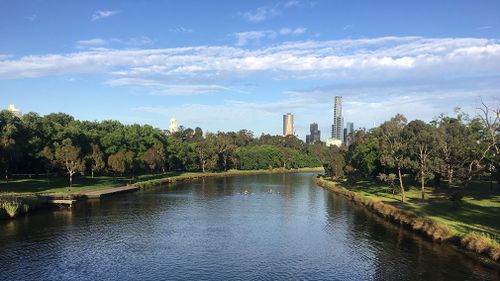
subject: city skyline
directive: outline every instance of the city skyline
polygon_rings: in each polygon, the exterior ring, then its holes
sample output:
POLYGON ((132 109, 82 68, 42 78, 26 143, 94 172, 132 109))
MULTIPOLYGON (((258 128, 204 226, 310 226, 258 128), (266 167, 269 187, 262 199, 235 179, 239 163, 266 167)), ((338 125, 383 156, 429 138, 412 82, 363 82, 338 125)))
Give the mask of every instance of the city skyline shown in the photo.
POLYGON ((303 140, 312 122, 317 122, 326 137, 331 130, 331 122, 325 123, 322 114, 331 108, 331 95, 344 96, 344 120, 356 120, 356 128, 370 128, 399 113, 410 119, 429 121, 443 113, 452 115, 455 106, 474 116, 482 98, 486 101, 498 96, 500 63, 500 19, 496 13, 500 8, 499 1, 453 1, 453 5, 431 1, 406 2, 388 1, 377 3, 354 1, 347 2, 290 0, 241 2, 223 1, 217 7, 211 3, 175 2, 90 1, 72 3, 44 0, 28 2, 0 1, 0 108, 6 108, 13 103, 24 112, 50 113, 65 112, 83 120, 100 120, 115 119, 128 124, 137 123, 168 129, 170 116, 177 116, 185 127, 200 127, 207 131, 248 129, 259 135, 263 133, 280 134, 282 124, 267 120, 279 120, 284 110, 293 112, 296 116, 295 132, 303 140))

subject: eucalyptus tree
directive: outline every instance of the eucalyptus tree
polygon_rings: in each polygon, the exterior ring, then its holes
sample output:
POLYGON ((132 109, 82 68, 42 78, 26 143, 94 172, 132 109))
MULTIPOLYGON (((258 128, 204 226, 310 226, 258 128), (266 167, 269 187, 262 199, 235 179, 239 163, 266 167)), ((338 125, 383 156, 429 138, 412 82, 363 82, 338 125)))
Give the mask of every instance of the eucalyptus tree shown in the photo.
POLYGON ((404 137, 408 142, 408 151, 409 157, 420 177, 421 189, 421 197, 423 201, 425 198, 425 184, 427 175, 431 173, 432 157, 434 156, 437 148, 437 129, 434 127, 420 120, 413 120, 403 130, 404 137))
POLYGON ((477 130, 477 126, 471 126, 471 124, 476 125, 478 123, 466 123, 467 119, 458 114, 457 117, 440 116, 438 120, 434 122, 437 124, 438 148, 438 156, 442 164, 441 169, 446 176, 449 188, 450 187, 454 186, 457 179, 464 181, 470 178, 469 175, 469 163, 471 163, 477 153, 477 130))
POLYGON ((80 147, 74 146, 70 140, 65 140, 62 145, 58 146, 55 151, 55 160, 61 167, 67 171, 69 178, 69 188, 71 189, 73 181, 73 176, 77 173, 83 173, 84 169, 84 162, 81 156, 81 151, 80 147))
POLYGON ((479 119, 482 126, 482 133, 479 142, 480 148, 480 152, 477 156, 469 165, 469 175, 471 175, 474 168, 479 169, 486 170, 492 173, 499 186, 500 184, 500 146, 499 142, 500 128, 500 104, 495 107, 487 105, 483 100, 479 109, 479 119))
POLYGON ((381 126, 376 129, 375 133, 379 139, 379 144, 381 160, 382 164, 391 169, 395 169, 398 177, 402 202, 405 202, 406 197, 403 182, 402 169, 409 167, 410 161, 407 153, 408 143, 404 136, 403 131, 407 123, 407 118, 400 114, 397 114, 396 116, 385 122, 381 126))
POLYGON ((103 171, 106 165, 104 157, 104 153, 101 150, 99 145, 97 144, 91 144, 91 154, 89 154, 86 158, 87 160, 90 165, 91 173, 92 178, 94 178, 94 173, 103 171))

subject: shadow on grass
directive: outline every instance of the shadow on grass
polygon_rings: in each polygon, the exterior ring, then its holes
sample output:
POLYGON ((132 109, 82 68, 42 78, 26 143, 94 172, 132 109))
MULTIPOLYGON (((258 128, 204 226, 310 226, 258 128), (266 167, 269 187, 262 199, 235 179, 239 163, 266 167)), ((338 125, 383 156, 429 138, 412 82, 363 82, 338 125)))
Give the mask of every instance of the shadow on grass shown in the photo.
MULTIPOLYGON (((51 179, 43 178, 20 179, 7 182, 3 181, 0 182, 0 193, 44 193, 57 191, 59 192, 67 190, 69 185, 69 178, 65 175, 64 177, 50 178, 51 179)), ((100 188, 120 186, 140 181, 156 179, 180 175, 180 172, 173 171, 159 174, 146 174, 135 177, 133 181, 131 177, 117 176, 99 176, 94 178, 86 176, 74 176, 71 191, 78 191, 78 189, 87 188, 100 188)))
POLYGON ((500 236, 500 207, 490 206, 481 206, 476 204, 472 204, 468 202, 463 202, 457 206, 452 204, 452 202, 443 200, 436 200, 433 202, 429 202, 423 203, 414 211, 418 214, 429 216, 434 216, 443 218, 457 224, 456 227, 461 228, 462 232, 475 231, 485 232, 491 235, 498 237, 500 236))

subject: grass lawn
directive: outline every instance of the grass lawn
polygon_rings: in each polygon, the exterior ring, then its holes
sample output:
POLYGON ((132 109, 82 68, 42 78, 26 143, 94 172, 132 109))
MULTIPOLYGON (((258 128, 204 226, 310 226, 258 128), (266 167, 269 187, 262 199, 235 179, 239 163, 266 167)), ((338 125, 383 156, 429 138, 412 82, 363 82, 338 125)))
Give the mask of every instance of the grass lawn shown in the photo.
POLYGON ((448 199, 451 190, 446 187, 441 187, 440 189, 426 188, 426 198, 422 203, 421 196, 421 190, 417 187, 410 187, 406 192, 407 202, 403 204, 400 200, 400 196, 397 189, 394 198, 391 190, 387 185, 365 181, 361 181, 353 184, 342 184, 344 187, 362 194, 413 212, 419 216, 432 219, 439 223, 447 226, 454 232, 460 236, 473 231, 485 233, 500 242, 500 190, 496 186, 492 189, 489 182, 475 183, 466 188, 460 189, 460 191, 464 196, 461 204, 454 204, 448 199))
MULTIPOLYGON (((51 178, 48 180, 44 178, 22 179, 14 180, 8 182, 0 181, 0 195, 19 194, 73 194, 99 189, 125 185, 131 182, 131 178, 127 177, 97 176, 93 178, 89 176, 74 176, 71 190, 68 189, 69 184, 69 180, 67 176, 63 177, 51 178)), ((135 178, 140 181, 173 176, 177 175, 180 173, 170 172, 172 173, 152 174, 141 175, 135 178)))

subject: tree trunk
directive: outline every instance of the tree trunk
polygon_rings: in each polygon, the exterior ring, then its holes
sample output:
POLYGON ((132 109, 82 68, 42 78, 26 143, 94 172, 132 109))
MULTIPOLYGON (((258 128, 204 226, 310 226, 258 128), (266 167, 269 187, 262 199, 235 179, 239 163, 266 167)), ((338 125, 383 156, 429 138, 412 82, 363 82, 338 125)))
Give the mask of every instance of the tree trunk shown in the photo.
POLYGON ((398 172, 400 187, 402 202, 405 202, 405 193, 404 189, 402 176, 401 174, 401 170, 399 166, 398 167, 398 172))
POLYGON ((71 189, 72 185, 72 177, 73 175, 70 171, 69 177, 69 181, 70 185, 69 183, 69 189, 71 189))
POLYGON ((453 169, 454 168, 448 167, 447 171, 448 183, 448 187, 451 187, 452 186, 453 176, 453 169))
POLYGON ((425 175, 422 167, 421 176, 421 198, 423 202, 425 198, 425 175))
POLYGON ((91 175, 93 179, 94 177, 94 170, 95 169, 91 168, 91 175))

